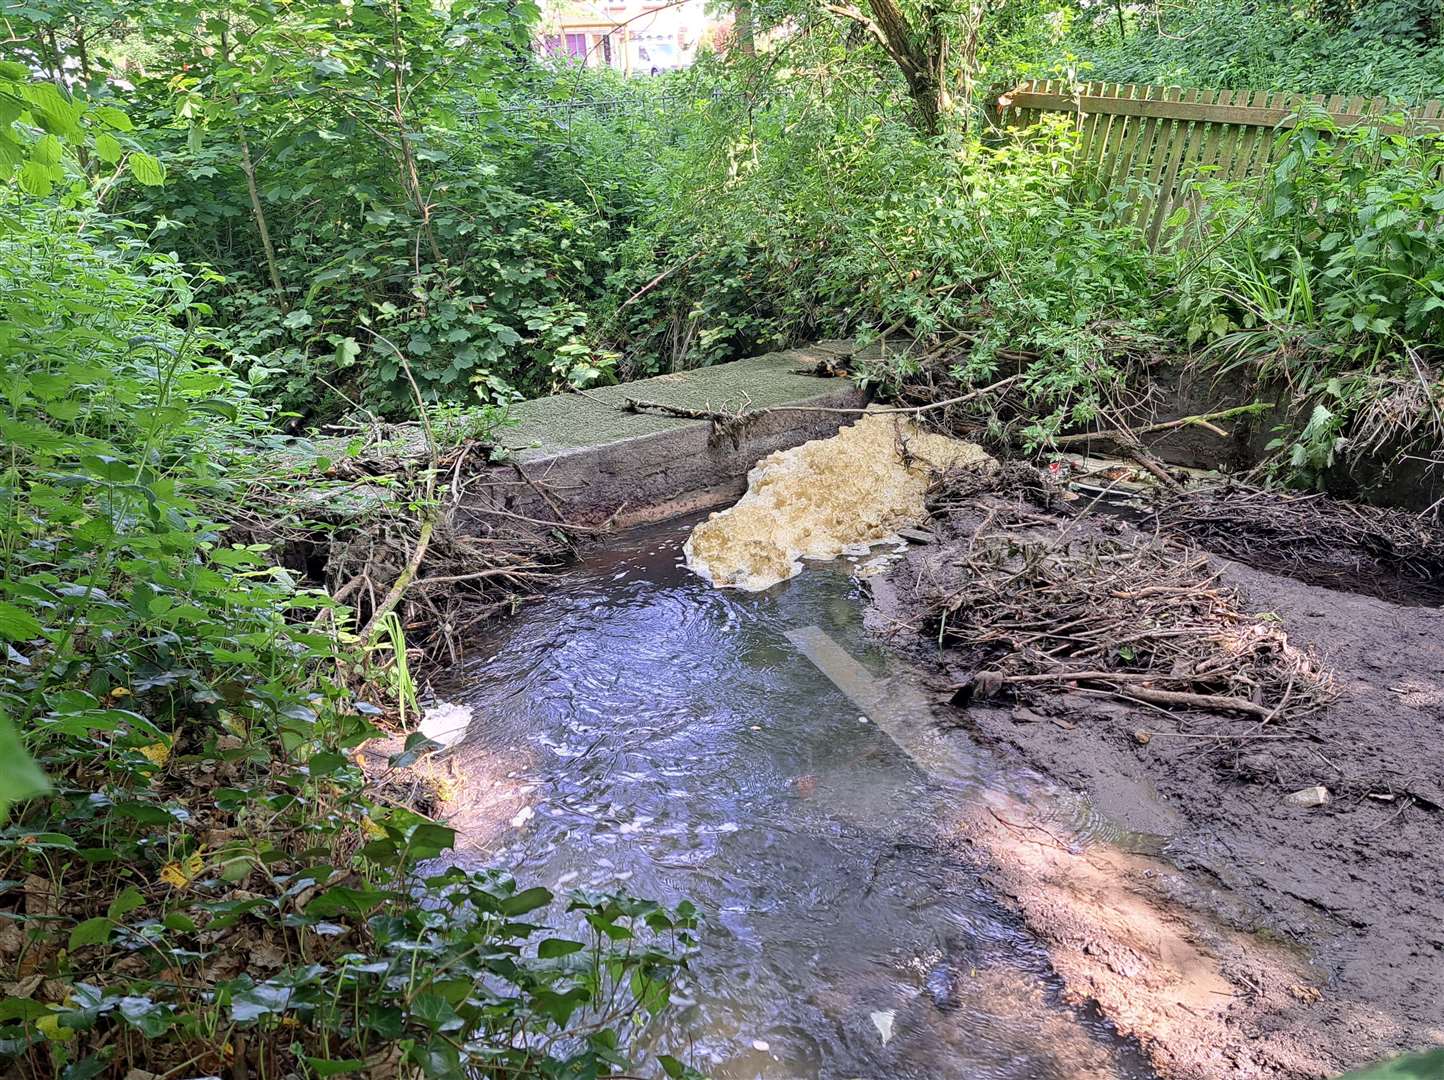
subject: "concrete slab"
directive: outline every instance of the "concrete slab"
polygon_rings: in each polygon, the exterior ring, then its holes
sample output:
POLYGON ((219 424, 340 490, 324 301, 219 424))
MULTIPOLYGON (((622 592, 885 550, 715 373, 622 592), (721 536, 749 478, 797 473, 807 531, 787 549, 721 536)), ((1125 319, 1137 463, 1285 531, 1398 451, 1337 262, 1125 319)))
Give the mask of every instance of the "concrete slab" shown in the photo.
POLYGON ((599 447, 613 443, 691 427, 706 426, 706 422, 653 414, 621 411, 626 399, 631 398, 698 410, 736 411, 744 408, 805 404, 837 390, 836 382, 799 372, 823 360, 851 354, 851 341, 827 341, 810 346, 586 391, 583 395, 567 393, 516 403, 509 412, 514 425, 500 431, 496 442, 514 452, 520 462, 545 460, 568 450, 599 447))
POLYGON ((566 394, 520 403, 512 409, 516 423, 500 432, 497 443, 513 452, 512 462, 492 468, 495 483, 474 485, 463 505, 482 513, 491 509, 551 522, 560 516, 582 525, 609 521, 620 527, 659 520, 728 503, 745 491, 747 471, 768 453, 832 434, 856 417, 843 413, 784 411, 759 416, 741 432, 737 441, 716 437, 712 422, 624 411, 624 398, 635 398, 695 409, 728 411, 789 405, 809 408, 856 409, 865 405, 864 393, 847 379, 806 374, 822 362, 852 355, 851 341, 827 342, 703 369, 671 374, 580 394, 566 394))

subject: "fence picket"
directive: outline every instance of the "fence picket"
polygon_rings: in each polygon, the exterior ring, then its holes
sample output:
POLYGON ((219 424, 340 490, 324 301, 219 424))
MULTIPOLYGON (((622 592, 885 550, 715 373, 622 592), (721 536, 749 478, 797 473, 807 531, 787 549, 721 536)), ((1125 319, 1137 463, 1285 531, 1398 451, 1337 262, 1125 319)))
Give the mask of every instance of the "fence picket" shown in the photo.
POLYGON ((1371 123, 1388 132, 1444 132, 1444 102, 1431 100, 1406 110, 1402 127, 1394 120, 1384 123, 1392 108, 1388 99, 1262 91, 1203 90, 1116 83, 1073 83, 1051 80, 1026 82, 1008 93, 1009 126, 1026 126, 1051 113, 1069 113, 1078 131, 1077 162, 1094 176, 1101 195, 1124 184, 1140 187, 1133 218, 1152 244, 1158 243, 1164 224, 1180 204, 1201 213, 1200 183, 1210 175, 1233 184, 1266 177, 1279 141, 1278 130, 1293 126, 1304 103, 1313 103, 1328 112, 1343 129, 1371 123))

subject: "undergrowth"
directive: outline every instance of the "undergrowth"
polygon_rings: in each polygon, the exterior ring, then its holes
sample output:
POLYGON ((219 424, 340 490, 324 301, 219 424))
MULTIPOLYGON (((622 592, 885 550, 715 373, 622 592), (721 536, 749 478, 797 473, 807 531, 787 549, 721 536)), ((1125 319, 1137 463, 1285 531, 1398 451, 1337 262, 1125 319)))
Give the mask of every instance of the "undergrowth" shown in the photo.
MULTIPOLYGON (((66 208, 11 203, 0 239, 5 456, 0 494, 0 636, 6 644, 0 671, 0 795, 17 800, 0 834, 0 1051, 20 1077, 293 1076, 594 1077, 626 1067, 630 1035, 667 1001, 668 987, 692 948, 696 914, 616 895, 578 893, 561 899, 500 872, 471 872, 448 860, 453 831, 386 797, 364 774, 356 748, 375 734, 380 708, 354 689, 367 659, 343 609, 281 568, 268 546, 227 540, 230 508, 275 468, 271 419, 223 362, 193 275, 171 257, 151 254, 82 203, 66 208)), ((429 749, 412 738, 395 768, 429 749)), ((662 1068, 677 1077, 685 1068, 668 1057, 662 1068)))
POLYGON ((922 142, 904 125, 818 91, 800 68, 778 73, 763 102, 700 102, 689 138, 662 167, 690 179, 683 190, 666 194, 632 232, 612 288, 624 301, 604 317, 625 370, 641 374, 712 363, 821 336, 901 337, 909 346, 855 373, 890 393, 919 378, 968 385, 1022 372, 1026 404, 1005 435, 1023 448, 1042 448, 1060 431, 1142 415, 1152 410, 1149 376, 1168 366, 1188 366, 1277 404, 1274 468, 1280 478, 1317 486, 1362 460, 1392 468, 1416 458, 1430 465, 1441 434, 1440 315, 1444 307, 1439 136, 1389 135, 1371 127, 1337 132, 1322 111, 1307 112, 1279 141, 1270 171, 1260 179, 1227 183, 1205 168, 1185 179, 1191 194, 1169 215, 1154 247, 1140 228, 1155 193, 1140 179, 1105 190, 1075 155, 1076 128, 1062 116, 1030 130, 922 142))

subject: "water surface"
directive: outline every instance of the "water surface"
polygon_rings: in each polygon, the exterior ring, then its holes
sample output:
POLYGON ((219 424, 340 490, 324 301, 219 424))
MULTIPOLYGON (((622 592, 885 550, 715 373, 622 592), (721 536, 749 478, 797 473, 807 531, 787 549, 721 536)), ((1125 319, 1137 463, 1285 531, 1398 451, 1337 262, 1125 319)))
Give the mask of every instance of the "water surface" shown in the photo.
MULTIPOLYGON (((705 914, 703 945, 662 1042, 716 1080, 943 1080, 949 1078, 1147 1077, 1151 1074, 1103 1022, 1065 1007, 1043 951, 989 893, 948 826, 978 800, 1036 803, 1055 797, 1035 775, 1006 769, 960 734, 938 729, 915 676, 878 648, 862 627, 863 598, 848 561, 816 566, 761 594, 714 590, 679 564, 690 520, 632 532, 591 555, 562 588, 501 627, 443 691, 476 709, 466 740, 453 751, 457 779, 478 789, 472 810, 459 817, 459 844, 482 862, 512 868, 526 884, 618 889, 670 903, 690 898, 705 914), (893 1031, 886 1044, 873 1016, 890 1013, 893 1031)), ((1042 812, 1072 820, 1078 807, 1061 798, 1042 812)))

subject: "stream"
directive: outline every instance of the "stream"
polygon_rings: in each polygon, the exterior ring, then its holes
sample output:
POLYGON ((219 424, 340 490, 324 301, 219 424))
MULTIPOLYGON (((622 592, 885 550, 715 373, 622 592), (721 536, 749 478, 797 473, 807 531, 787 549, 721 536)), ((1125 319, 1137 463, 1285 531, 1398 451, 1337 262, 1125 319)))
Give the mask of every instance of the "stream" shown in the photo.
POLYGON ((438 692, 475 710, 467 735, 449 752, 462 794, 455 826, 468 862, 512 868, 524 884, 619 889, 671 904, 690 898, 703 912, 702 950, 676 994, 667 1029, 647 1036, 717 1080, 943 1080, 947 1078, 1144 1078, 1152 1075, 1136 1050, 1099 1018, 1065 1005, 1043 949, 990 893, 947 826, 980 800, 1027 809, 1072 836, 1101 827, 1076 800, 935 723, 915 675, 875 644, 861 624, 867 596, 852 576, 855 560, 811 564, 800 576, 757 595, 714 589, 681 565, 681 546, 696 518, 635 530, 593 551, 559 589, 497 629, 438 692))

